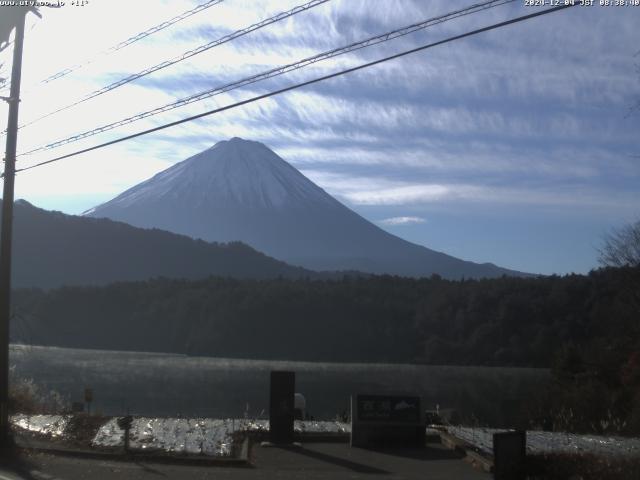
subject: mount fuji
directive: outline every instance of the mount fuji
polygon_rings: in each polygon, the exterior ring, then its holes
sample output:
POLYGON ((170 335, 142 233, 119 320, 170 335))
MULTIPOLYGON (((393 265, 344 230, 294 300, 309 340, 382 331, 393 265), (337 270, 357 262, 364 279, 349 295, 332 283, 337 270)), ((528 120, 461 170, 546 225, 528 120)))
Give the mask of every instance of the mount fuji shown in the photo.
POLYGON ((103 217, 128 223, 137 227, 162 229, 200 239, 219 242, 242 241, 262 252, 291 264, 317 270, 354 270, 371 273, 382 273, 416 277, 438 274, 446 278, 493 277, 504 275, 524 275, 489 263, 480 264, 462 260, 404 240, 381 229, 342 204, 312 182, 262 143, 235 138, 227 141, 220 141, 210 148, 172 166, 105 203, 85 212, 84 216, 103 217))

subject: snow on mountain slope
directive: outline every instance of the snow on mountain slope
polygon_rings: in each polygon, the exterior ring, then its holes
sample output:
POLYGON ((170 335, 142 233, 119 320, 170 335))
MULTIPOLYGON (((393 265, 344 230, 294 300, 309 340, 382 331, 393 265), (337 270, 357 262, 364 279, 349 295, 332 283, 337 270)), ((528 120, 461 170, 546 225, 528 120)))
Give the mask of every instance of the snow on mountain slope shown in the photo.
POLYGON ((89 210, 84 214, 91 214, 107 207, 123 209, 133 207, 139 202, 176 200, 192 206, 211 205, 241 205, 253 208, 282 208, 289 204, 298 202, 333 204, 335 200, 261 143, 235 139, 220 142, 208 149, 161 172, 152 178, 128 190, 105 205, 89 210))
POLYGON ((504 274, 519 274, 492 265, 467 262, 408 242, 386 232, 363 218, 340 203, 261 143, 235 138, 223 141, 131 188, 112 200, 87 211, 85 215, 123 221, 139 227, 158 228, 211 241, 242 241, 267 254, 290 263, 318 270, 358 270, 367 272, 419 276, 437 273, 447 278, 472 277, 492 277, 504 274))

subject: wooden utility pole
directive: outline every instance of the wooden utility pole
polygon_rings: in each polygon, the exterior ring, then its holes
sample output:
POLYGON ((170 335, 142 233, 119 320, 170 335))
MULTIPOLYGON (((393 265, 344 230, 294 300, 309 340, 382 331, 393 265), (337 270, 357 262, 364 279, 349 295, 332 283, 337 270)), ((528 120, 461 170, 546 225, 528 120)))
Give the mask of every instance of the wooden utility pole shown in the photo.
POLYGON ((0 238, 0 448, 8 448, 12 442, 8 411, 9 365, 9 338, 11 279, 12 235, 15 166, 17 143, 18 119, 23 45, 25 25, 26 9, 23 14, 19 14, 16 19, 10 94, 8 100, 9 108, 5 160, 2 211, 2 224, 0 238))

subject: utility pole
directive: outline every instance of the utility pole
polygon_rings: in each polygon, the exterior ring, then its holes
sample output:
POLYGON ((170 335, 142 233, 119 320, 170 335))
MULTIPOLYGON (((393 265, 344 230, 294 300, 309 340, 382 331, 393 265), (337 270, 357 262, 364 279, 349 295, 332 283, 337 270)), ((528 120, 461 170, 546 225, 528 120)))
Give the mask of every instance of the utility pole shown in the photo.
POLYGON ((2 224, 0 238, 0 448, 6 448, 11 446, 12 442, 8 411, 9 367, 9 329, 10 319, 12 228, 13 216, 15 166, 17 143, 18 119, 23 45, 25 25, 26 9, 23 14, 18 14, 16 20, 10 95, 7 101, 9 105, 4 175, 4 181, 2 211, 2 224))

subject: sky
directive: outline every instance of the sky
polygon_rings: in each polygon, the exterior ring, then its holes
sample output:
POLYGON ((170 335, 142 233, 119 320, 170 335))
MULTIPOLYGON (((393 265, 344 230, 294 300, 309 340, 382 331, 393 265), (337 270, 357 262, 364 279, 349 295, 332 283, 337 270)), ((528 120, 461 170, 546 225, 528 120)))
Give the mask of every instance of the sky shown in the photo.
MULTIPOLYGON (((15 195, 43 208, 77 215, 219 141, 236 136, 264 143, 338 200, 387 231, 418 244, 468 260, 493 263, 510 269, 547 274, 585 273, 598 266, 598 250, 607 232, 640 218, 640 109, 633 109, 640 101, 640 6, 601 6, 575 7, 457 41, 138 138, 17 174, 15 195)), ((42 19, 30 15, 25 39, 20 122, 24 123, 73 102, 96 89, 301 4, 304 0, 226 0, 114 53, 104 54, 107 48, 194 7, 205 0, 138 1, 110 0, 67 1, 60 9, 42 8, 42 19), (40 80, 78 63, 84 66, 60 79, 43 85, 40 80)), ((332 0, 248 34, 19 130, 18 153, 301 59, 478 3, 471 1, 376 0, 332 0)), ((18 168, 399 52, 544 8, 527 6, 521 0, 448 21, 390 41, 316 63, 296 71, 221 94, 54 149, 18 157, 18 168)), ((0 77, 10 76, 11 47, 0 53, 0 77)), ((7 107, 1 102, 0 126, 6 126, 7 107)))

